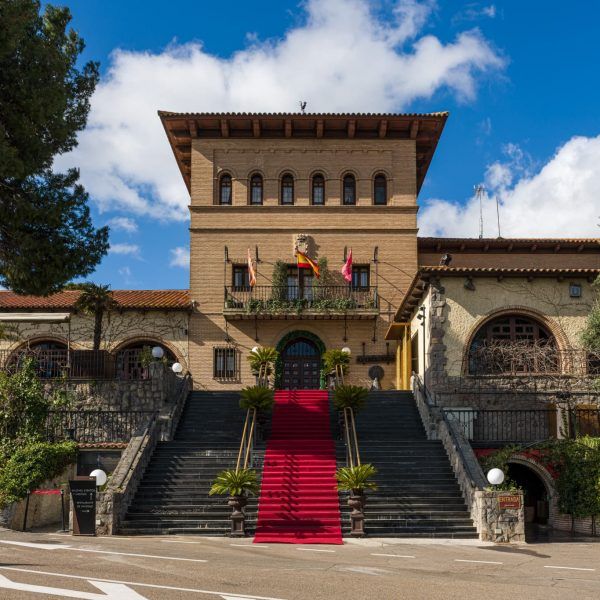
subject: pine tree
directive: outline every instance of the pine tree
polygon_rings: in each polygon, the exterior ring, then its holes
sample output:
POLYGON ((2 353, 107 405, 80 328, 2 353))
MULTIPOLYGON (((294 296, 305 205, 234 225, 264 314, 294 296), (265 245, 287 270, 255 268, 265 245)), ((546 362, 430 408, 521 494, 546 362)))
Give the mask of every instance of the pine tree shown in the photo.
POLYGON ((75 168, 63 174, 51 172, 54 156, 72 150, 77 144, 76 133, 85 127, 89 110, 89 101, 98 80, 98 63, 89 62, 79 69, 76 62, 84 47, 84 42, 73 29, 67 29, 71 17, 69 9, 48 5, 40 15, 40 2, 32 0, 0 0, 0 283, 19 293, 45 295, 57 291, 72 278, 90 274, 108 249, 108 228, 93 228, 87 203, 89 197, 78 181, 79 173, 75 168))

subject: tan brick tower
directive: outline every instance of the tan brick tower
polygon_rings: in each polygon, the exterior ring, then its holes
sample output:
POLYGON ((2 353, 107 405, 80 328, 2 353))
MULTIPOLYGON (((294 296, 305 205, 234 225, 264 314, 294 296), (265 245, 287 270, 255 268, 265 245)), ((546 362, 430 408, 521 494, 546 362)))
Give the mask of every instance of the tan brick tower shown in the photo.
POLYGON ((349 347, 352 353, 351 380, 367 384, 369 367, 379 365, 384 369, 383 388, 395 385, 395 344, 385 341, 384 335, 417 269, 417 196, 448 114, 187 114, 160 112, 160 116, 191 197, 190 263, 190 295, 195 304, 189 331, 189 364, 197 387, 212 390, 237 388, 254 382, 245 357, 254 346, 276 346, 282 353, 277 382, 284 387, 314 387, 319 383, 320 354, 324 349, 349 347), (321 264, 326 257, 328 268, 318 281, 310 270, 296 268, 296 247, 321 264), (353 260, 353 281, 348 285, 340 271, 351 249, 353 260), (248 249, 258 278, 254 287, 248 285, 248 249))

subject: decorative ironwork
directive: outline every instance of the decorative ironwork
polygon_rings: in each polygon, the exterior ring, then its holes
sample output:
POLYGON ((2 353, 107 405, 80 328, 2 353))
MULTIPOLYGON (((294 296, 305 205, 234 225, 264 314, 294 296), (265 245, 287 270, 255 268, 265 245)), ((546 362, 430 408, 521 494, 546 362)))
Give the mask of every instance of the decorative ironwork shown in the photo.
POLYGON ((251 288, 242 288, 231 286, 225 287, 225 299, 224 308, 225 312, 243 312, 249 314, 259 314, 300 313, 306 311, 311 311, 327 313, 344 313, 350 311, 376 311, 378 307, 377 287, 363 287, 356 289, 349 286, 323 286, 314 284, 310 286, 287 285, 283 286, 255 286, 251 288))

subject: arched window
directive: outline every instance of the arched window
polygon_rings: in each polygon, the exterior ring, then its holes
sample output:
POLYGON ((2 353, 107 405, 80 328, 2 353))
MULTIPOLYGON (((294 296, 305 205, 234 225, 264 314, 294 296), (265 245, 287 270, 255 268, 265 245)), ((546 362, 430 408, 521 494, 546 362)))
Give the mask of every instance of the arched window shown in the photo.
POLYGON ((355 177, 351 174, 346 174, 343 179, 343 205, 356 205, 356 182, 355 177))
POLYGON ((263 177, 259 174, 255 174, 251 176, 250 183, 250 204, 255 205, 259 205, 263 204, 263 177))
POLYGON ((387 205, 387 182, 385 174, 377 174, 374 179, 374 205, 387 205))
POLYGON ((172 366, 176 359, 172 352, 162 344, 153 340, 150 339, 146 340, 139 340, 123 347, 116 353, 116 374, 119 379, 136 380, 150 378, 149 367, 150 363, 155 361, 152 355, 152 349, 157 346, 162 347, 164 354, 161 360, 165 362, 168 367, 172 366))
POLYGON ((70 364, 67 344, 58 341, 50 340, 35 340, 16 350, 9 360, 7 366, 9 372, 15 372, 19 370, 28 358, 33 360, 33 365, 39 378, 59 378, 66 375, 69 371, 70 364))
POLYGON ((325 205, 325 180, 323 175, 319 174, 315 174, 312 179, 312 205, 325 205))
POLYGON ((219 194, 219 204, 224 205, 232 205, 232 177, 228 174, 223 174, 220 179, 219 194))
POLYGON ((294 205, 294 180, 292 174, 287 173, 282 176, 281 181, 281 205, 294 205))
POLYGON ((469 349, 469 373, 476 375, 504 375, 530 373, 555 373, 560 370, 560 366, 554 337, 543 325, 526 315, 513 314, 500 316, 485 323, 476 333, 469 349))

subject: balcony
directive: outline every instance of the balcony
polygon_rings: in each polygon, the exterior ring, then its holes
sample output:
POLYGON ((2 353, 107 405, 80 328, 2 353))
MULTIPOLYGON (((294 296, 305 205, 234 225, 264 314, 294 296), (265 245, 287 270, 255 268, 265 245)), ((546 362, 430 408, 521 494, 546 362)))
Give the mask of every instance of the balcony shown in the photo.
POLYGON ((224 308, 225 317, 232 320, 257 319, 319 319, 323 320, 340 319, 375 319, 379 313, 379 301, 376 287, 352 288, 348 286, 326 286, 314 285, 309 287, 291 286, 267 286, 241 287, 229 286, 225 287, 224 308))
POLYGON ((515 444, 533 444, 553 439, 574 437, 578 435, 600 436, 600 409, 575 407, 568 409, 556 407, 544 409, 484 410, 473 408, 442 408, 447 418, 460 424, 465 436, 474 447, 499 447, 515 444))

